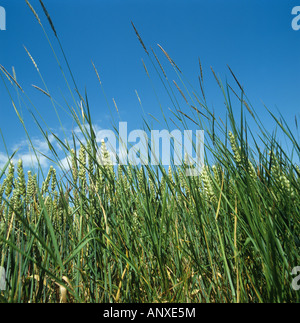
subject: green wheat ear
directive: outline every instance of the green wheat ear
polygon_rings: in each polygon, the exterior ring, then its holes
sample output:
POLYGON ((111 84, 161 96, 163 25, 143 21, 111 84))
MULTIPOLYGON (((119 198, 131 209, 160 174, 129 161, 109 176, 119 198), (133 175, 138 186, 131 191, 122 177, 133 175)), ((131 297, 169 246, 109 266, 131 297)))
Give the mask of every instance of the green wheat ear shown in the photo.
POLYGON ((151 197, 154 198, 155 194, 155 184, 153 179, 152 178, 148 172, 148 177, 150 192, 151 197))
POLYGON ((71 152, 71 169, 73 181, 74 184, 76 184, 78 179, 78 167, 76 155, 75 151, 72 147, 71 152))
POLYGON ((51 187, 51 191, 54 192, 56 188, 57 184, 56 169, 54 168, 52 168, 52 176, 51 187))
POLYGON ((86 180, 86 152, 85 148, 83 144, 81 144, 79 152, 79 169, 78 176, 83 186, 85 186, 86 180))
POLYGON ((33 195, 33 181, 32 172, 29 170, 27 173, 27 181, 26 198, 26 205, 28 206, 30 202, 33 197, 34 193, 33 195))
POLYGON ((231 131, 229 131, 229 137, 232 150, 234 154, 234 158, 237 164, 240 165, 242 161, 241 159, 240 150, 237 146, 235 137, 231 131))
POLYGON ((17 168, 17 172, 18 176, 14 181, 14 186, 13 195, 11 201, 11 206, 13 206, 13 210, 18 214, 21 214, 23 211, 23 199, 25 198, 26 190, 26 185, 22 161, 23 160, 19 159, 17 168))
POLYGON ((257 177, 257 173, 253 165, 249 159, 248 161, 248 171, 250 176, 254 181, 257 177))
POLYGON ((6 187, 5 189, 5 193, 6 197, 9 197, 11 194, 13 188, 14 174, 14 164, 11 162, 9 166, 8 174, 5 180, 6 187))
POLYGON ((111 156, 107 148, 104 140, 103 139, 101 143, 100 154, 100 164, 104 166, 105 170, 107 172, 109 180, 113 180, 115 179, 115 175, 112 161, 111 156))
POLYGON ((118 165, 117 168, 117 177, 118 183, 120 183, 123 175, 123 170, 121 165, 118 165))
POLYGON ((101 145, 101 159, 102 165, 106 166, 111 165, 111 161, 110 154, 107 148, 104 140, 102 140, 101 145))
POLYGON ((3 195, 5 190, 6 184, 5 180, 4 180, 0 187, 0 207, 2 203, 2 201, 3 195))
POLYGON ((144 174, 142 166, 138 171, 137 173, 138 185, 141 192, 144 192, 144 174))
POLYGON ((17 178, 19 194, 24 197, 25 197, 26 193, 26 182, 23 168, 23 164, 21 159, 19 159, 17 168, 17 172, 18 176, 17 178))
POLYGON ((222 171, 220 165, 213 165, 212 168, 214 176, 215 179, 218 186, 219 187, 221 187, 221 173, 222 171))
POLYGON ((169 165, 168 170, 168 177, 171 184, 174 184, 173 177, 172 169, 171 165, 169 165))
POLYGON ((41 193, 44 194, 49 190, 49 186, 51 179, 53 170, 53 166, 50 166, 48 173, 45 180, 44 181, 42 185, 42 189, 41 193))
POLYGON ((209 169, 208 166, 204 166, 202 172, 201 177, 203 181, 204 189, 204 191, 209 200, 210 201, 214 202, 217 201, 215 193, 213 187, 213 183, 210 177, 209 169))
POLYGON ((35 173, 33 176, 31 171, 28 171, 28 176, 26 192, 26 204, 27 206, 33 201, 36 196, 37 192, 37 176, 35 173))

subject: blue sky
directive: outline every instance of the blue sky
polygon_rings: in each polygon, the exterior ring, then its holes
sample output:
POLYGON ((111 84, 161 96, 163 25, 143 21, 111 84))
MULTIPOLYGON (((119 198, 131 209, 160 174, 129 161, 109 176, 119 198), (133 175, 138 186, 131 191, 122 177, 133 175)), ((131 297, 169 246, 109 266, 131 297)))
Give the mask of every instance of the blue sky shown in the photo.
MULTIPOLYGON (((292 29, 291 24, 293 17, 291 13, 293 7, 300 5, 300 1, 214 0, 118 0, 43 0, 49 11, 79 88, 82 93, 87 89, 94 125, 100 128, 109 128, 111 119, 106 100, 92 66, 91 59, 98 69, 105 93, 116 121, 118 117, 114 111, 113 98, 117 104, 121 120, 128 122, 128 127, 134 129, 142 128, 142 110, 136 92, 140 97, 145 113, 157 129, 164 126, 156 123, 148 116, 149 112, 162 122, 160 108, 153 91, 153 84, 166 114, 171 105, 131 25, 132 20, 148 48, 153 48, 168 71, 172 72, 167 60, 158 47, 158 43, 165 49, 198 91, 199 57, 203 67, 208 105, 214 108, 216 115, 224 116, 225 109, 220 92, 211 72, 210 67, 225 81, 226 77, 237 88, 227 67, 228 63, 244 87, 248 97, 270 131, 274 126, 264 109, 263 104, 275 113, 279 110, 293 129, 295 114, 299 117, 300 95, 300 32, 292 29), (143 59, 151 74, 152 84, 147 77, 141 59, 143 59)), ((16 148, 20 148, 19 155, 28 160, 30 155, 26 150, 26 136, 11 103, 7 87, 23 115, 26 125, 37 147, 47 155, 48 149, 28 110, 33 110, 32 102, 54 133, 60 134, 61 130, 51 103, 45 95, 33 88, 31 84, 46 89, 23 46, 27 48, 37 64, 51 94, 63 107, 67 108, 65 100, 73 105, 61 72, 40 26, 24 0, 0 0, 0 5, 6 9, 6 31, 0 31, 0 63, 11 73, 14 66, 18 81, 26 93, 25 102, 21 102, 16 92, 4 76, 0 81, 0 127, 10 154, 16 148)), ((40 17, 63 67, 67 71, 56 40, 37 0, 29 1, 40 17)), ((68 115, 60 111, 61 121, 69 134, 74 124, 68 115)), ((0 164, 4 162, 6 154, 4 144, 0 141, 0 164)), ((47 166, 45 158, 42 163, 47 166)), ((175 77, 174 72, 169 78, 175 77)))

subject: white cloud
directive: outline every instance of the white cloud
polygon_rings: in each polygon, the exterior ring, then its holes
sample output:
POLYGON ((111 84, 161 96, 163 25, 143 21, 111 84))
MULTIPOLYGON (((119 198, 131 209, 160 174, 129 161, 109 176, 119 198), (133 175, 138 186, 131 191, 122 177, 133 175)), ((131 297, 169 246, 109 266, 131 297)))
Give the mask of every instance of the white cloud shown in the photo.
MULTIPOLYGON (((28 139, 21 139, 11 147, 10 153, 16 152, 12 160, 15 166, 21 158, 22 160, 24 168, 30 168, 37 169, 40 167, 45 168, 49 167, 49 160, 43 155, 49 155, 50 151, 47 141, 44 138, 42 139, 36 137, 31 140, 33 146, 36 150, 36 155, 34 152, 28 139)), ((0 170, 4 167, 8 160, 10 156, 8 157, 6 153, 0 152, 0 170)), ((55 139, 53 135, 50 135, 48 140, 52 143, 55 139)))
POLYGON ((24 169, 25 168, 35 168, 39 167, 39 163, 42 168, 45 168, 49 166, 49 160, 44 156, 39 154, 38 156, 37 154, 38 160, 34 154, 29 152, 30 153, 20 154, 15 157, 17 158, 13 158, 14 165, 15 164, 17 164, 18 160, 21 159, 22 159, 24 169))
MULTIPOLYGON (((31 138, 31 143, 28 139, 22 138, 20 140, 10 147, 9 152, 11 154, 16 151, 16 153, 12 160, 15 166, 17 164, 19 159, 22 159, 24 169, 32 169, 37 170, 40 166, 45 172, 51 166, 51 160, 46 157, 53 158, 53 156, 46 139, 41 136, 41 138, 35 137, 31 138), (35 148, 36 154, 35 154, 31 145, 35 148)), ((49 142, 51 143, 59 156, 59 162, 66 172, 69 170, 71 165, 71 156, 66 156, 61 147, 60 143, 56 139, 54 135, 50 134, 48 137, 49 142)), ((80 143, 86 144, 85 138, 79 126, 77 126, 70 131, 65 131, 65 132, 69 138, 64 138, 58 134, 62 132, 56 133, 57 137, 65 142, 68 141, 69 145, 73 148, 73 140, 72 133, 74 133, 79 140, 75 140, 76 150, 78 154, 80 143)), ((92 126, 96 136, 96 141, 99 147, 101 146, 100 140, 102 129, 98 124, 93 124, 92 126)), ((0 173, 7 162, 9 158, 6 153, 0 151, 0 173)), ((88 132, 89 130, 89 125, 85 125, 88 132)), ((107 147, 109 151, 111 147, 107 147)))
MULTIPOLYGON (((40 167, 45 168, 49 166, 49 161, 45 156, 38 154, 37 157, 32 153, 28 152, 26 153, 18 153, 13 157, 12 161, 14 165, 17 165, 19 159, 22 159, 24 169, 25 168, 32 168, 37 169, 40 163, 40 167)), ((2 170, 4 166, 5 166, 9 159, 7 155, 1 152, 0 153, 0 170, 2 170)))

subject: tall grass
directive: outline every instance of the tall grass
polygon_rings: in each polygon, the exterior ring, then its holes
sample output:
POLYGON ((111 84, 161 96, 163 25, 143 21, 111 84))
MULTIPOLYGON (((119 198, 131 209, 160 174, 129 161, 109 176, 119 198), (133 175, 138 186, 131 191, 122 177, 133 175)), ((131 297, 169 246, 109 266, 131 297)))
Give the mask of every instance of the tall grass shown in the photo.
MULTIPOLYGON (((29 171, 26 175, 21 159, 15 166, 12 158, 2 170, 0 192, 0 265, 6 269, 8 289, 0 292, 0 301, 5 302, 248 302, 299 302, 299 293, 291 287, 293 267, 299 265, 300 170, 296 163, 300 154, 299 143, 283 118, 278 118, 270 112, 274 122, 281 131, 281 136, 292 148, 291 152, 279 144, 279 138, 265 129, 233 72, 229 69, 238 89, 222 82, 213 71, 218 87, 224 98, 227 114, 226 121, 220 120, 208 106, 201 63, 199 76, 200 94, 185 80, 182 72, 164 49, 160 47, 177 76, 178 81, 170 82, 157 54, 147 49, 134 25, 133 26, 153 69, 158 75, 173 105, 171 121, 183 131, 191 120, 201 129, 205 129, 205 166, 200 177, 185 176, 186 165, 179 166, 171 165, 167 170, 161 163, 157 166, 119 166, 115 168, 108 163, 100 162, 99 154, 106 162, 111 157, 104 143, 98 146, 87 97, 79 92, 68 64, 67 69, 77 90, 73 94, 75 109, 69 107, 69 112, 81 131, 84 141, 73 135, 71 142, 55 136, 56 142, 64 150, 69 166, 66 170, 59 162, 60 158, 48 138, 47 129, 34 117, 51 149, 53 164, 44 178, 39 182, 39 174, 29 171), (233 112, 233 97, 238 97, 240 104, 240 121, 233 112), (257 132, 253 134, 248 125, 248 117, 256 124, 257 132), (188 109, 182 111, 178 102, 183 99, 188 109), (75 96, 80 97, 81 105, 77 103, 75 96)), ((50 16, 43 4, 43 9, 62 51, 62 47, 50 16)), ((51 42, 36 11, 30 5, 52 48, 51 42)), ((16 79, 3 68, 2 73, 15 85, 16 79)), ((58 105, 49 93, 44 82, 47 95, 56 110, 58 105)), ((14 100, 13 104, 22 124, 27 129, 14 100)), ((71 92, 65 72, 62 67, 62 74, 71 92)), ((146 121, 145 128, 149 130, 151 126, 146 121)))

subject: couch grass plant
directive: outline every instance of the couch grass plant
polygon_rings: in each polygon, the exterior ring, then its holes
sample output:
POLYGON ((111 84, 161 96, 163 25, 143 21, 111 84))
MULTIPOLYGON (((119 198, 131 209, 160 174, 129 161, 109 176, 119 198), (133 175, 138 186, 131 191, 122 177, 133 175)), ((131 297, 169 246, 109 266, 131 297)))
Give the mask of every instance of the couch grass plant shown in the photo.
MULTIPOLYGON (((34 106, 36 112, 33 117, 50 148, 52 165, 46 175, 40 164, 36 172, 25 170, 21 159, 15 164, 13 155, 0 172, 0 266, 6 268, 7 289, 0 292, 0 302, 20 303, 143 302, 234 303, 299 302, 300 294, 292 288, 292 268, 300 264, 300 171, 298 165, 300 150, 298 138, 281 116, 277 117, 269 111, 278 132, 266 130, 234 74, 229 67, 234 85, 222 81, 212 69, 217 89, 224 98, 227 120, 220 119, 207 103, 202 65, 199 60, 199 91, 185 79, 184 74, 160 44, 157 49, 176 75, 176 81, 167 76, 168 67, 164 67, 158 53, 147 48, 134 24, 134 30, 145 52, 150 67, 158 77, 172 104, 170 119, 162 112, 167 127, 171 124, 183 131, 191 122, 199 129, 205 130, 205 165, 199 177, 186 176, 186 165, 164 167, 161 163, 155 166, 109 165, 110 154, 104 142, 98 144, 93 126, 92 111, 86 94, 79 91, 50 16, 41 0, 41 5, 63 55, 64 63, 60 62, 40 17, 30 3, 25 0, 42 28, 51 47, 73 100, 67 104, 67 111, 80 130, 80 136, 73 132, 71 140, 52 134, 66 157, 68 168, 61 163, 61 157, 49 139, 50 129, 39 114, 39 108, 34 106), (234 99, 239 103, 239 117, 234 111, 234 99), (249 118, 255 125, 255 132, 248 125, 249 118), (288 142, 289 150, 280 142, 288 142), (68 74, 73 84, 69 85, 68 74)), ((12 90, 16 90, 21 101, 28 99, 15 77, 1 67, 1 78, 5 83, 14 108, 26 132, 32 150, 38 160, 39 154, 31 139, 17 102, 13 98, 12 90)), ((34 63, 45 89, 37 88, 49 97, 60 122, 59 111, 61 107, 51 95, 42 76, 34 63)), ((148 78, 152 80, 149 67, 143 62, 148 78)), ((145 119, 145 130, 151 130, 151 123, 145 119)), ((101 86, 99 74, 93 65, 101 86)))

